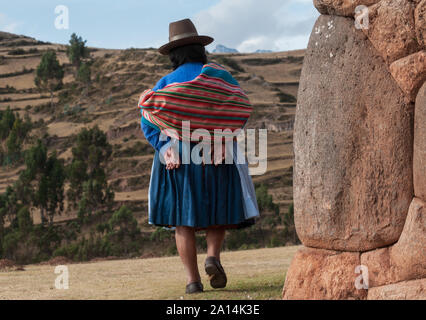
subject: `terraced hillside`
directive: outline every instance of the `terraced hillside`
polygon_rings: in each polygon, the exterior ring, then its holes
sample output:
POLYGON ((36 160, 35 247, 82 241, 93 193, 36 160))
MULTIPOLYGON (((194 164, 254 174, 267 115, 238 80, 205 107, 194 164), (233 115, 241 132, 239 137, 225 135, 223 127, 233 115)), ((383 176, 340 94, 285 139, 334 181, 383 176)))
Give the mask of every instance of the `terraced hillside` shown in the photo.
MULTIPOLYGON (((27 113, 33 121, 37 121, 41 125, 31 134, 42 136, 46 133, 50 134, 49 149, 56 149, 61 158, 68 159, 71 155, 70 139, 83 127, 91 127, 96 124, 107 133, 109 141, 113 146, 113 158, 108 167, 109 181, 115 192, 116 205, 128 204, 139 221, 143 226, 147 219, 147 192, 153 155, 153 150, 144 138, 140 128, 140 116, 137 106, 138 97, 143 90, 151 87, 164 75, 172 70, 167 58, 158 54, 155 49, 138 49, 116 50, 91 48, 91 55, 93 59, 91 86, 83 89, 74 84, 74 72, 66 55, 66 46, 41 42, 31 38, 0 32, 0 108, 4 109, 9 106, 23 116, 27 113), (34 84, 35 69, 39 63, 42 53, 49 49, 55 50, 59 60, 65 67, 64 88, 56 92, 54 98, 54 107, 50 108, 50 97, 48 93, 38 91, 34 84)), ((266 174, 254 177, 254 182, 267 184, 275 202, 279 203, 281 211, 284 212, 292 201, 292 169, 293 163, 292 140, 292 130, 295 112, 298 83, 305 50, 286 52, 254 54, 210 54, 209 59, 225 66, 231 71, 248 94, 254 106, 254 111, 246 128, 268 128, 268 169, 266 174)), ((2 167, 0 171, 0 192, 4 192, 7 186, 17 179, 20 168, 12 168, 2 167)), ((65 220, 74 218, 76 213, 70 211, 56 219, 65 220)), ((37 212, 33 212, 34 222, 39 222, 40 218, 37 212)))

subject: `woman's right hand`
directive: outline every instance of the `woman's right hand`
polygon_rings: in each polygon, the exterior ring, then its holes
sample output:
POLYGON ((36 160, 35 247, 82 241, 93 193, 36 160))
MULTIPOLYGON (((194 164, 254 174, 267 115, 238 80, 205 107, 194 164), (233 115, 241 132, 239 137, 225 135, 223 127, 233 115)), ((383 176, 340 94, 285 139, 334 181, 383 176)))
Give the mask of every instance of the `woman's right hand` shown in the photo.
MULTIPOLYGON (((208 164, 213 164, 216 166, 217 166, 224 163, 223 162, 225 159, 226 153, 226 149, 225 144, 222 144, 221 151, 220 153, 215 153, 214 150, 214 144, 212 144, 208 153, 208 157, 210 157, 210 163, 208 164)), ((205 165, 204 158, 203 160, 203 165, 205 165)))

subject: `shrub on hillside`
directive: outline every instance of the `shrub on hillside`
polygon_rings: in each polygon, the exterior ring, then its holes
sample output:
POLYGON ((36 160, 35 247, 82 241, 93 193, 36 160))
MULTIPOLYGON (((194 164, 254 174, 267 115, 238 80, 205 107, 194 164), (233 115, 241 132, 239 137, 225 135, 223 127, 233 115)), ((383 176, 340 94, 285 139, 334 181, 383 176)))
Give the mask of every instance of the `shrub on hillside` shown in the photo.
POLYGON ((64 256, 75 261, 86 261, 97 257, 116 256, 135 256, 139 255, 143 244, 143 239, 140 230, 131 210, 123 205, 120 209, 114 212, 108 221, 99 223, 95 227, 93 232, 91 232, 88 238, 84 237, 80 240, 69 243, 58 248, 54 251, 53 256, 64 256))
POLYGON ((272 196, 268 194, 268 189, 266 185, 262 184, 260 186, 256 187, 256 196, 260 212, 262 212, 266 210, 270 210, 276 213, 277 214, 279 214, 279 206, 273 202, 273 200, 272 196))
POLYGON ((285 102, 289 103, 296 102, 296 98, 294 96, 280 91, 280 92, 277 93, 277 95, 281 103, 285 103, 285 102))
POLYGON ((215 57, 215 59, 218 63, 229 67, 238 72, 245 72, 245 71, 234 59, 225 57, 223 56, 217 56, 219 57, 215 57))
POLYGON ((9 73, 4 73, 0 74, 0 78, 5 78, 18 76, 28 74, 34 72, 34 69, 28 69, 25 67, 23 67, 21 71, 17 71, 9 73))
MULTIPOLYGON (((131 146, 127 147, 123 149, 119 148, 121 149, 116 148, 116 150, 114 150, 113 157, 131 157, 145 155, 150 153, 151 151, 151 147, 149 144, 141 142, 142 141, 137 141, 131 146)), ((123 141, 124 142, 128 141, 129 139, 130 138, 124 138, 123 141), (124 141, 124 139, 126 139, 126 141, 124 141)))
POLYGON ((253 66, 261 66, 270 65, 279 64, 283 62, 283 60, 279 58, 248 58, 241 61, 244 63, 253 66))
POLYGON ((8 55, 17 55, 32 54, 37 53, 40 51, 36 48, 31 48, 27 50, 20 48, 16 48, 18 49, 13 49, 7 52, 8 55))
POLYGON ((150 241, 157 242, 162 242, 162 241, 171 239, 173 236, 173 232, 170 230, 164 228, 158 227, 157 227, 154 232, 151 233, 150 237, 150 241))

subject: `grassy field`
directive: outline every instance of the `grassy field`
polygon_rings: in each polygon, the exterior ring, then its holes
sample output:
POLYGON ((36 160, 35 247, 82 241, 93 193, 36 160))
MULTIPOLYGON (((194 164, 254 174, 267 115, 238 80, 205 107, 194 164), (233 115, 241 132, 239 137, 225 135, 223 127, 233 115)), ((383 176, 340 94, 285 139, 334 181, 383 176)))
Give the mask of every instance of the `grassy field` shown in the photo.
POLYGON ((183 267, 178 256, 158 258, 117 260, 72 264, 68 265, 69 273, 69 290, 60 290, 55 288, 55 279, 58 275, 54 273, 55 266, 39 265, 28 265, 24 267, 25 271, 0 271, 0 299, 226 299, 280 299, 286 272, 293 256, 299 246, 284 247, 238 251, 223 252, 221 259, 228 276, 228 286, 224 289, 212 289, 204 272, 203 265, 206 254, 199 254, 198 260, 205 292, 200 294, 184 295, 185 283, 185 275, 183 267))

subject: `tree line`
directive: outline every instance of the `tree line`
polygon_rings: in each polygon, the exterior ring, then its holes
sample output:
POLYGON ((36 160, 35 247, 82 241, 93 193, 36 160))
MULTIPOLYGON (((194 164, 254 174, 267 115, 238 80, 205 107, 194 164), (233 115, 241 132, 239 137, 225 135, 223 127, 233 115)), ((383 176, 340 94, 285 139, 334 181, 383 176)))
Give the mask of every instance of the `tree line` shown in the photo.
POLYGON ((10 256, 16 254, 17 247, 23 244, 31 248, 38 243, 46 244, 44 240, 49 239, 49 232, 54 229, 53 224, 55 217, 63 213, 66 199, 70 210, 77 210, 78 220, 80 224, 86 223, 92 215, 111 210, 114 199, 114 193, 108 184, 105 169, 112 152, 112 148, 108 141, 105 133, 96 126, 89 129, 83 128, 74 139, 72 150, 72 157, 69 164, 58 157, 56 150, 49 152, 45 142, 41 139, 37 139, 36 143, 24 152, 24 168, 15 182, 7 187, 5 192, 0 195, 0 255, 10 256), (39 211, 41 224, 35 227, 30 214, 39 211), (66 183, 70 184, 66 193, 64 189, 66 183), (33 238, 28 239, 30 233, 33 238))
MULTIPOLYGON (((93 254, 119 254, 135 246, 130 245, 122 239, 129 238, 133 241, 140 232, 132 213, 128 208, 122 207, 111 215, 114 198, 114 193, 107 181, 106 167, 112 156, 112 146, 108 143, 106 135, 97 125, 90 129, 84 128, 72 139, 72 157, 67 164, 60 158, 55 150, 48 151, 48 135, 30 144, 30 131, 35 127, 28 115, 23 119, 9 107, 4 111, 0 111, 0 165, 11 167, 24 166, 15 182, 7 187, 4 193, 0 195, 0 257, 9 258, 23 263, 36 262, 48 259, 59 252, 71 258, 85 259, 93 254), (87 239, 81 229, 89 225, 93 218, 104 216, 107 220, 97 227, 98 240, 93 242, 92 236, 87 239), (77 212, 77 219, 66 221, 66 226, 54 224, 55 218, 64 213, 66 202, 68 211, 77 212), (37 211, 42 222, 35 225, 32 217, 37 211), (24 144, 31 145, 24 151, 24 144)), ((61 89, 63 85, 64 69, 53 50, 44 53, 36 70, 34 81, 39 90, 50 92, 52 107, 54 91, 61 89)), ((67 56, 74 70, 75 81, 88 85, 91 77, 90 66, 91 64, 89 50, 81 37, 73 33, 67 48, 67 56)))

